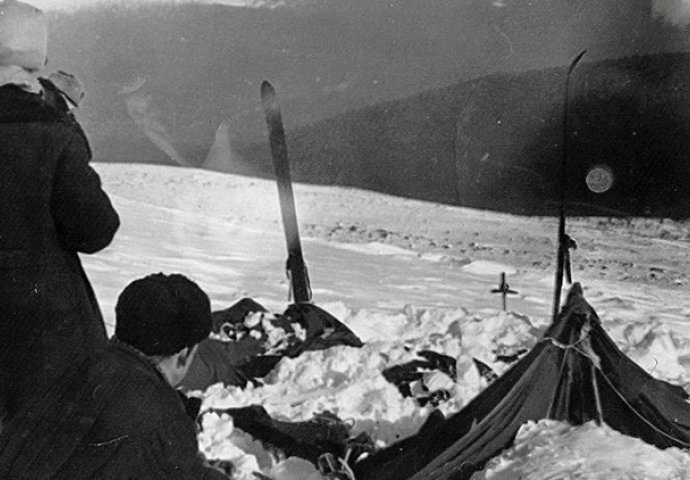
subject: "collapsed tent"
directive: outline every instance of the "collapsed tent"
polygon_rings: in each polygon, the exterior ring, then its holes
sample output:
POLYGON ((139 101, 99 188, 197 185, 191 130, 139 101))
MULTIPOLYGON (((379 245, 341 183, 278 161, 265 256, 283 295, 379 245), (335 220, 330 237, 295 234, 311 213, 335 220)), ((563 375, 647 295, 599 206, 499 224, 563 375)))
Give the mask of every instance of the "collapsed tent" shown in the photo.
POLYGON ((579 425, 589 421, 603 422, 622 433, 639 438, 660 448, 675 447, 690 448, 690 405, 686 400, 689 396, 682 388, 653 378, 620 351, 602 327, 596 313, 584 298, 581 286, 575 283, 557 320, 551 325, 537 345, 508 371, 477 396, 459 412, 445 419, 438 413, 432 415, 418 433, 374 454, 354 465, 357 480, 463 480, 484 467, 487 461, 512 445, 518 430, 525 422, 549 418, 579 425))
POLYGON ((298 422, 287 422, 272 418, 262 406, 253 405, 241 408, 213 409, 209 411, 219 414, 227 414, 232 417, 234 427, 238 428, 251 435, 254 439, 279 450, 288 457, 293 456, 312 462, 315 466, 322 455, 329 453, 339 458, 357 458, 364 453, 370 453, 374 447, 373 442, 369 436, 364 433, 352 438, 350 432, 352 425, 345 422, 330 412, 322 412, 314 415, 312 419, 298 422))
POLYGON ((323 350, 338 345, 362 347, 363 343, 349 328, 329 313, 315 305, 308 303, 292 304, 280 315, 272 315, 262 305, 250 298, 244 298, 227 309, 213 312, 213 330, 212 337, 200 343, 196 356, 181 386, 186 390, 202 390, 215 383, 245 387, 248 382, 264 377, 285 357, 295 358, 305 351, 323 350))

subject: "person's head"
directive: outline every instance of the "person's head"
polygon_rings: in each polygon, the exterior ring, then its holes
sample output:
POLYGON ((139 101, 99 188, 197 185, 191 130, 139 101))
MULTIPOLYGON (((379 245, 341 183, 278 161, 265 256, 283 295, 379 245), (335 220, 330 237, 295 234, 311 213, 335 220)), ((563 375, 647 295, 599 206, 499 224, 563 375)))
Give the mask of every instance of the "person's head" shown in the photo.
POLYGON ((133 281, 121 292, 116 305, 116 324, 115 335, 118 340, 135 348, 156 362, 170 384, 175 387, 181 382, 188 370, 198 343, 207 338, 211 330, 211 311, 209 298, 197 284, 180 274, 167 275, 158 273, 133 281))
POLYGON ((15 66, 30 71, 40 70, 45 65, 47 56, 47 25, 45 17, 42 11, 28 4, 13 0, 0 1, 0 66, 15 66))

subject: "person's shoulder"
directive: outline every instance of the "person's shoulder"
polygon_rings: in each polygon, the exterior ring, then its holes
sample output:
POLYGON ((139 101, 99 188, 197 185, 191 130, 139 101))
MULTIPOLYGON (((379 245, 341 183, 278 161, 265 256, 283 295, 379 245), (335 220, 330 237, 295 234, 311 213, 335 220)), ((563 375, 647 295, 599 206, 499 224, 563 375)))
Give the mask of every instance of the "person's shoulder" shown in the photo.
POLYGON ((18 87, 11 85, 0 86, 0 123, 26 123, 69 124, 69 118, 66 112, 60 110, 49 105, 40 94, 25 91, 18 87))
POLYGON ((115 421, 121 420, 123 424, 131 424, 155 428, 169 421, 172 414, 177 414, 181 408, 181 403, 176 393, 166 382, 152 364, 148 364, 146 360, 138 357, 132 353, 112 348, 105 351, 100 360, 101 375, 112 383, 104 392, 108 397, 104 414, 111 417, 115 421))

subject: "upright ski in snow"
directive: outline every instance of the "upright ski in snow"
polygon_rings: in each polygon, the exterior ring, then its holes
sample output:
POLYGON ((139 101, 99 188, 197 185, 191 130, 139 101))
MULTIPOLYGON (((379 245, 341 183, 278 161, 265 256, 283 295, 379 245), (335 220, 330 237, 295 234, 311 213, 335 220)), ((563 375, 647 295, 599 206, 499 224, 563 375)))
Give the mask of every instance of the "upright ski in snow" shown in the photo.
POLYGON ((290 279, 293 299, 294 303, 306 303, 311 302, 311 289, 307 269, 303 257, 297 221, 295 204, 290 172, 286 138, 280 108, 278 104, 275 89, 268 81, 264 81, 261 86, 261 98, 269 133, 269 139, 274 169, 276 175, 283 225, 287 243, 288 255, 286 268, 290 279))
POLYGON ((572 281, 570 267, 569 251, 571 240, 566 234, 566 194, 568 173, 567 169, 568 153, 568 125, 570 78, 573 71, 586 52, 584 49, 573 59, 566 73, 565 86, 565 96, 563 112, 563 143, 560 170, 560 190, 559 215, 557 261, 552 319, 555 323, 560 310, 562 286, 564 274, 567 273, 568 281, 572 281))

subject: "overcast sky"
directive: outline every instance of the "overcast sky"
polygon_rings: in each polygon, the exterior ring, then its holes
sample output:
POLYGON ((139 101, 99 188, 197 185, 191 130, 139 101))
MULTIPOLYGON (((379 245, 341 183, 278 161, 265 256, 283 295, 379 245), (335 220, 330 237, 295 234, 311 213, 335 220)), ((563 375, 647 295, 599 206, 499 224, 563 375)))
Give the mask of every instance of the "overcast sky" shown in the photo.
POLYGON ((690 0, 653 0, 653 13, 677 25, 688 25, 690 22, 690 0))

